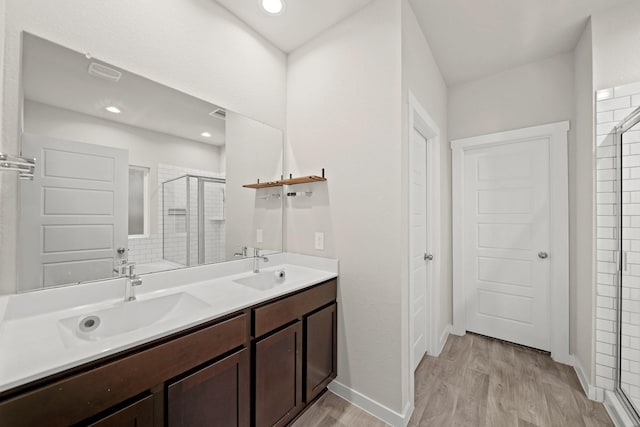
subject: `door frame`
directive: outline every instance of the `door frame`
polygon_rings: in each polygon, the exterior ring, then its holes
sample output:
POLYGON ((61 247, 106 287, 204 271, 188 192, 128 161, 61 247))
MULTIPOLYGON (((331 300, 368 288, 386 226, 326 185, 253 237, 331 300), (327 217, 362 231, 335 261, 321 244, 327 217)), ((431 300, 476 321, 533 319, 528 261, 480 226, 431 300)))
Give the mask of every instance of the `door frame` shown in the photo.
MULTIPOLYGON (((438 328, 440 313, 440 282, 441 262, 443 255, 441 251, 440 210, 440 129, 436 123, 421 105, 413 94, 409 91, 408 96, 408 161, 405 179, 407 183, 407 250, 410 254, 411 236, 411 215, 412 199, 410 195, 411 175, 410 161, 413 154, 414 130, 421 134, 427 142, 427 210, 427 244, 429 252, 435 256, 430 263, 428 280, 429 284, 426 294, 426 312, 427 354, 437 357, 442 350, 438 332, 438 328)), ((408 285, 408 315, 410 383, 411 387, 410 393, 413 399, 414 372, 413 335, 413 323, 411 306, 413 295, 411 280, 411 260, 407 263, 408 285)))
POLYGON ((568 173, 567 134, 570 128, 570 121, 549 124, 455 140, 451 141, 452 157, 452 200, 453 294, 453 333, 457 335, 465 335, 467 329, 466 320, 466 302, 463 271, 460 265, 464 260, 463 244, 464 240, 464 168, 465 152, 469 150, 545 138, 549 141, 549 174, 550 190, 549 194, 550 214, 550 271, 549 306, 551 310, 550 329, 551 357, 561 363, 572 365, 572 359, 569 353, 569 248, 568 197, 568 173))

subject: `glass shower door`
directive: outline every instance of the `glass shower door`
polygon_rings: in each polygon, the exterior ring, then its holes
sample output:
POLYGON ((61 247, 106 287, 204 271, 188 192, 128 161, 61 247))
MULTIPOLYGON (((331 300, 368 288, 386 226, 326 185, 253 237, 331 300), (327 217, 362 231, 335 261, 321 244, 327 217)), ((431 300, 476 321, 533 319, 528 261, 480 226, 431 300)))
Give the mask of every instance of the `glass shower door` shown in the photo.
POLYGON ((167 181, 162 184, 162 189, 163 217, 162 221, 163 231, 163 259, 173 263, 188 266, 188 232, 190 228, 188 210, 187 185, 188 185, 187 177, 183 176, 178 178, 167 181))
POLYGON ((201 186, 200 202, 201 210, 201 225, 200 240, 201 238, 200 255, 201 263, 211 263, 225 261, 225 231, 224 208, 224 191, 225 185, 221 180, 201 179, 201 186))
POLYGON ((620 277, 618 317, 619 332, 618 337, 618 390, 628 405, 628 409, 637 416, 640 411, 640 108, 622 122, 615 130, 618 144, 620 188, 620 224, 620 277))

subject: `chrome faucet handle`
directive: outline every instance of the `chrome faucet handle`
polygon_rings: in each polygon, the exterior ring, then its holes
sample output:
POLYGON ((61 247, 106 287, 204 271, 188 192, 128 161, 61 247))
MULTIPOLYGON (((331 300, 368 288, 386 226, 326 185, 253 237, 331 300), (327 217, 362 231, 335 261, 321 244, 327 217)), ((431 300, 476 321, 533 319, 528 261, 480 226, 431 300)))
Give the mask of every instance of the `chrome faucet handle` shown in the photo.
POLYGON ((134 272, 136 264, 137 263, 133 262, 127 264, 128 272, 128 277, 132 278, 135 277, 135 273, 134 272))
POLYGON ((240 257, 241 256, 246 257, 247 255, 247 247, 245 246, 243 246, 241 250, 241 252, 238 252, 234 253, 235 258, 236 257, 240 257))

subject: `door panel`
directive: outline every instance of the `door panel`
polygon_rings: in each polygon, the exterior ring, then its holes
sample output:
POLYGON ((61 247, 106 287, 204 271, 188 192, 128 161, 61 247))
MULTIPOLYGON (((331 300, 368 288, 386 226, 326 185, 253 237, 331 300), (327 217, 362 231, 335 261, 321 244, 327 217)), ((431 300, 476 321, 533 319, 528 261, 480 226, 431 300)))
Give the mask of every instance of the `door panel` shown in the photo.
POLYGON ((410 180, 410 279, 412 290, 411 315, 413 325, 412 350, 414 354, 414 370, 420 362, 427 351, 427 295, 429 271, 429 267, 424 257, 429 250, 428 246, 427 223, 427 197, 428 193, 427 180, 427 141, 415 128, 411 139, 412 149, 410 164, 411 171, 410 180))
POLYGON ((43 187, 42 211, 44 215, 94 215, 101 216, 106 215, 111 216, 114 212, 114 191, 103 191, 76 189, 43 187))
POLYGON ((21 208, 19 290, 26 290, 84 281, 113 277, 113 260, 119 247, 127 248, 128 226, 128 154, 126 150, 25 134, 22 143, 22 155, 36 158, 38 163, 33 181, 21 181, 20 186, 20 204, 21 208))
POLYGON ((467 151, 465 155, 464 234, 464 284, 466 297, 467 330, 545 350, 550 350, 549 261, 538 258, 538 252, 548 252, 550 239, 549 182, 549 142, 546 138, 531 141, 517 142, 467 151))

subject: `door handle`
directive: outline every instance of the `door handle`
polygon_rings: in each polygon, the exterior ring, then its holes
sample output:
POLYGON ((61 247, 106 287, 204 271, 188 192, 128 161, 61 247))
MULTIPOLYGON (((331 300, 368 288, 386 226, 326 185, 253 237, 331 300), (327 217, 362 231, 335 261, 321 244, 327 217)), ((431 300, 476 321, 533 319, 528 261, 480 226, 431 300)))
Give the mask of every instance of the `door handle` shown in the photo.
POLYGON ((547 259, 548 257, 548 253, 546 252, 539 252, 538 255, 539 258, 542 259, 547 259))
POLYGON ((424 260, 426 261, 429 260, 427 261, 432 261, 433 259, 433 255, 431 254, 426 254, 425 252, 424 256, 424 260))

